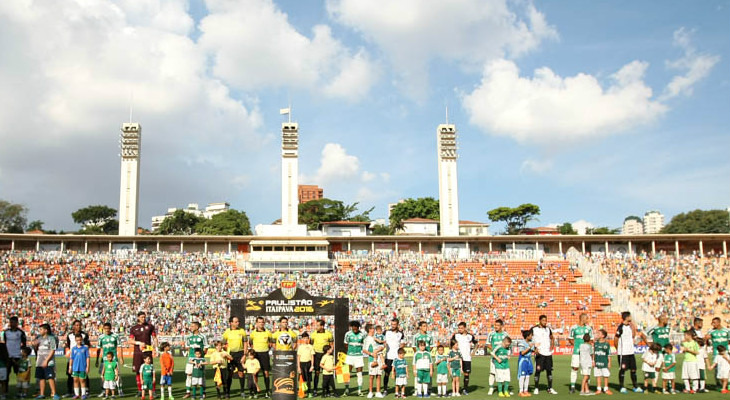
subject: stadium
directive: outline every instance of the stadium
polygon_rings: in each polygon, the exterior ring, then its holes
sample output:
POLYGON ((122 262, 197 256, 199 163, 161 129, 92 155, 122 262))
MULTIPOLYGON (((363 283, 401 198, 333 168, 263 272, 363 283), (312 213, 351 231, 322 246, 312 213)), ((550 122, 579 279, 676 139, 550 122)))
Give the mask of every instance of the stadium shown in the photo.
POLYGON ((709 400, 730 398, 730 215, 723 209, 689 211, 697 213, 682 229, 663 230, 665 217, 655 207, 717 207, 727 197, 727 75, 711 76, 715 64, 728 61, 727 1, 698 2, 684 11, 681 2, 657 7, 649 1, 613 7, 594 2, 479 1, 75 0, 62 2, 1 2, 0 48, 11 62, 0 63, 0 400, 694 396, 709 400), (476 208, 526 197, 544 200, 559 210, 556 218, 611 216, 629 207, 652 207, 645 217, 628 216, 621 231, 604 226, 579 235, 570 223, 527 227, 540 208, 487 214, 504 232, 490 234, 490 224, 461 219, 477 213, 476 208), (34 202, 42 218, 60 224, 60 210, 80 202, 115 201, 104 218, 71 216, 82 229, 75 233, 42 232, 43 220, 28 223, 23 203, 34 202), (152 214, 147 210, 188 195, 245 199, 259 222, 253 229, 244 211, 230 210, 228 201, 152 214), (303 219, 302 205, 326 199, 344 209, 337 218, 303 219), (224 232, 192 230, 217 215, 236 212, 235 226, 224 232), (388 203, 388 218, 355 215, 359 201, 388 203), (303 127, 309 141, 300 143, 300 123, 292 119, 291 97, 302 107, 303 127), (319 184, 337 186, 350 205, 324 197, 319 184), (178 214, 193 224, 168 232, 161 228, 178 214), (107 134, 129 107, 129 121, 122 122, 118 137, 107 134), (408 201, 429 201, 406 212, 408 201), (319 168, 313 145, 323 145, 319 168), (150 231, 139 220, 151 216, 150 231))

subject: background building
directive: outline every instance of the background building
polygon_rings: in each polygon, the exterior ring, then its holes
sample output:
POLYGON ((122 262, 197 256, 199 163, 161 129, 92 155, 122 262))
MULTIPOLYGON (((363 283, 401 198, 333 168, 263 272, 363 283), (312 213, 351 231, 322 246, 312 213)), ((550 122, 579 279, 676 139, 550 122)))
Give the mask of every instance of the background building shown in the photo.
POLYGON ((120 186, 120 197, 118 214, 119 216, 119 236, 136 236, 138 225, 139 185, 140 174, 141 140, 142 129, 140 123, 122 123, 120 138, 121 173, 120 186))
POLYGON ((371 222, 367 221, 362 222, 354 221, 333 221, 329 222, 323 222, 321 225, 324 236, 356 237, 357 236, 366 236, 368 228, 371 222))
POLYGON ((489 230, 488 232, 489 225, 488 223, 484 223, 472 221, 461 220, 459 223, 459 236, 489 236, 489 230))
POLYGON ((645 213, 643 221, 643 233, 648 234, 654 234, 659 233, 665 224, 665 219, 663 214, 656 210, 652 210, 645 213))
POLYGON ((644 233, 644 229, 642 219, 636 216, 630 216, 625 218, 622 228, 622 235, 640 235, 644 233))
MULTIPOLYGON (((219 202, 215 203, 209 203, 207 207, 202 211, 197 203, 189 203, 186 208, 182 208, 183 211, 190 213, 199 217, 203 217, 209 219, 213 217, 214 215, 222 213, 230 209, 229 203, 225 202, 219 202)), ((165 215, 155 216, 151 217, 151 231, 155 233, 166 217, 171 216, 179 209, 174 207, 172 208, 168 208, 165 215)))
POLYGON ((403 227, 398 233, 404 235, 431 235, 436 236, 438 233, 438 221, 429 219, 421 218, 410 218, 402 221, 403 227))
POLYGON ((313 200, 318 200, 324 198, 323 189, 315 185, 298 185, 298 193, 299 205, 313 200))

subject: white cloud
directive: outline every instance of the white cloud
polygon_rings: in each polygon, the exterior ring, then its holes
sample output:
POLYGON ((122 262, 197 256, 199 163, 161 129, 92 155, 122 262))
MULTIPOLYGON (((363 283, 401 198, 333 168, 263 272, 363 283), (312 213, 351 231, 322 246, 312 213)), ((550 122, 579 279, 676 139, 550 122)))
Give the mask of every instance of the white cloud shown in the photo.
POLYGON ((485 61, 507 56, 517 57, 535 49, 546 38, 557 38, 557 31, 546 22, 545 16, 529 2, 523 2, 511 8, 506 0, 463 0, 459 1, 421 0, 403 0, 382 2, 353 0, 327 0, 327 10, 334 20, 359 32, 368 40, 382 48, 396 70, 397 80, 395 84, 411 97, 418 98, 424 95, 428 86, 428 62, 434 59, 458 61, 468 69, 481 67, 485 61))
POLYGON ((360 173, 360 160, 356 156, 348 154, 345 148, 339 144, 333 143, 327 143, 324 147, 321 153, 320 165, 315 175, 311 177, 303 177, 302 181, 310 181, 320 185, 347 179, 357 178, 360 173))
POLYGON ((553 161, 550 159, 546 159, 542 160, 529 158, 524 161, 521 166, 520 171, 524 173, 527 172, 541 175, 546 173, 552 169, 553 165, 553 161))
POLYGON ((521 77, 516 63, 503 59, 488 63, 485 67, 481 82, 472 92, 463 96, 462 103, 468 114, 471 123, 493 134, 510 137, 522 143, 534 142, 547 143, 559 140, 578 140, 618 132, 653 121, 667 110, 666 106, 652 98, 652 89, 642 80, 648 64, 637 60, 627 64, 611 76, 611 83, 605 89, 595 76, 581 73, 571 77, 560 77, 547 67, 536 69, 533 77, 521 77))
POLYGON ((362 181, 365 182, 369 182, 373 180, 377 177, 377 174, 368 172, 369 171, 364 171, 361 176, 362 181))
POLYGON ((311 89, 322 87, 325 95, 356 99, 363 97, 376 80, 377 71, 364 50, 353 52, 333 37, 330 27, 323 25, 315 25, 310 38, 297 31, 288 21, 288 16, 269 0, 248 0, 242 1, 210 0, 207 4, 209 13, 200 23, 201 36, 198 41, 211 57, 213 74, 239 89, 250 90, 269 87, 289 87, 311 89))
POLYGON ((685 74, 674 76, 666 87, 662 97, 663 101, 681 95, 692 95, 694 84, 708 76, 713 68, 720 60, 720 55, 702 54, 697 53, 691 42, 691 36, 693 32, 683 27, 674 32, 674 45, 682 49, 684 53, 682 57, 676 60, 667 62, 667 67, 671 69, 686 71, 685 74))

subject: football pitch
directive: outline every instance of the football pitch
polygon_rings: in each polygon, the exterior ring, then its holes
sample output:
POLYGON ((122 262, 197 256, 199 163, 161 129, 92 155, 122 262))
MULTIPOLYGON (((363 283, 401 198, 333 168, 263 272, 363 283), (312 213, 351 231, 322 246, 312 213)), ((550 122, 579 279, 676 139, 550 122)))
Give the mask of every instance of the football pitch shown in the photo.
MULTIPOLYGON (((554 388, 559 394, 551 395, 546 392, 546 378, 544 372, 541 377, 539 397, 556 398, 578 397, 579 393, 569 395, 570 363, 570 356, 554 356, 554 388)), ((497 398, 497 394, 488 397, 489 357, 474 357, 468 395, 462 398, 470 399, 497 398)), ((175 356, 175 372, 173 378, 173 395, 176 400, 181 400, 185 393, 185 381, 184 366, 187 358, 175 356)), ((615 396, 628 397, 656 397, 665 395, 659 394, 639 394, 633 393, 619 394, 618 373, 615 356, 612 356, 610 387, 615 396)), ((131 369, 131 358, 127 366, 120 369, 122 375, 125 394, 124 398, 134 398, 136 394, 135 378, 131 369)), ((707 385, 710 392, 693 395, 706 399, 730 399, 730 395, 721 394, 715 388, 715 382, 713 371, 709 371, 707 385)), ((66 393, 66 358, 57 359, 57 384, 58 392, 61 396, 66 393)), ((90 377, 91 381, 90 399, 96 398, 102 389, 98 371, 94 366, 92 357, 90 377)), ((214 386, 212 370, 207 370, 206 386, 206 397, 211 400, 216 398, 216 391, 214 386)), ((516 357, 512 357, 510 390, 516 394, 511 397, 517 397, 516 357)), ((9 389, 9 398, 16 398, 15 375, 11 375, 9 389)), ((231 391, 231 398, 240 399, 239 382, 234 380, 231 391)), ((413 380, 410 374, 406 393, 410 398, 413 394, 413 380)), ((388 399, 394 399, 393 390, 394 378, 390 378, 388 399)), ((681 376, 681 355, 678 355, 677 376, 681 376)), ((342 394, 345 387, 341 384, 336 384, 338 394, 342 394)), ((29 395, 36 394, 32 379, 29 395)), ((365 373, 363 391, 367 393, 367 377, 365 373)), ((595 378, 591 377, 591 389, 595 392, 595 378)), ((690 395, 679 393, 673 397, 685 398, 690 395)), ((631 382, 629 374, 626 373, 626 384, 630 386, 631 382)), ((683 385, 677 381, 676 389, 681 392, 683 385)), ((643 384, 643 375, 638 371, 640 385, 643 384)), ((159 372, 159 361, 155 359, 155 370, 159 372)), ((534 390, 534 381, 531 377, 530 390, 534 390)), ((357 389, 354 375, 352 376, 353 388, 357 389)), ((155 395, 159 398, 159 384, 155 395)), ((580 388, 580 376, 577 385, 578 392, 580 388)), ((435 388, 433 388, 431 397, 434 398, 435 388)), ((264 389, 263 380, 259 386, 264 389)), ((636 360, 640 365, 640 355, 636 360)), ((263 398, 262 392, 258 398, 263 398)), ((155 378, 159 382, 159 375, 155 378)))

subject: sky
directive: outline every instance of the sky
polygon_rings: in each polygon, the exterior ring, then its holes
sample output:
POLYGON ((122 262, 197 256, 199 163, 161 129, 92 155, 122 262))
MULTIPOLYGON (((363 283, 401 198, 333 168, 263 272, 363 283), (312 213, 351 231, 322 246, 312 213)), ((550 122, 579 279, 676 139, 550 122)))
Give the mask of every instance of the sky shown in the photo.
POLYGON ((436 127, 447 119, 457 127, 460 219, 487 222, 487 210, 530 202, 542 208, 537 225, 582 221, 597 226, 619 227, 625 217, 658 209, 668 217, 693 209, 713 209, 730 207, 730 0, 662 1, 394 0, 385 2, 354 0, 19 0, 0 3, 0 198, 28 206, 28 220, 43 220, 46 229, 75 230, 70 213, 87 205, 102 204, 119 208, 119 126, 131 118, 142 125, 139 226, 150 227, 150 217, 189 203, 229 202, 232 208, 245 211, 254 225, 280 218, 280 108, 292 106, 292 118, 300 124, 300 183, 321 185, 327 197, 373 209, 372 218, 387 218, 387 204, 408 197, 438 197, 436 127))

